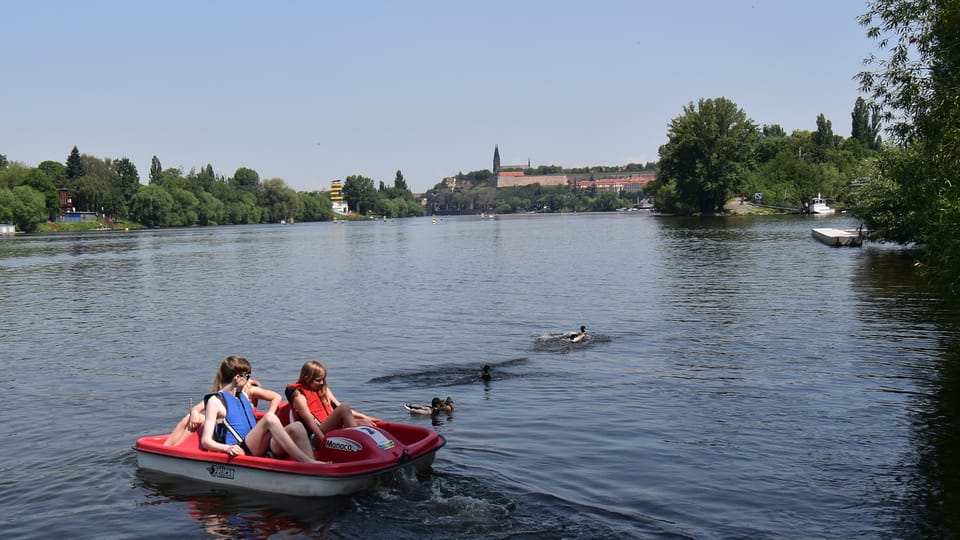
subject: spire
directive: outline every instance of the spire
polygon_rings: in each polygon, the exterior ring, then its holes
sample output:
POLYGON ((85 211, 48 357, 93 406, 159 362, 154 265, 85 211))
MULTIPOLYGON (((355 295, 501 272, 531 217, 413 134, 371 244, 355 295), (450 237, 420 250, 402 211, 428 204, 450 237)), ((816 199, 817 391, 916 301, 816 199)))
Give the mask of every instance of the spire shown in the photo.
POLYGON ((500 157, 499 152, 498 145, 495 145, 495 149, 493 159, 493 173, 495 174, 499 171, 500 167, 500 157))

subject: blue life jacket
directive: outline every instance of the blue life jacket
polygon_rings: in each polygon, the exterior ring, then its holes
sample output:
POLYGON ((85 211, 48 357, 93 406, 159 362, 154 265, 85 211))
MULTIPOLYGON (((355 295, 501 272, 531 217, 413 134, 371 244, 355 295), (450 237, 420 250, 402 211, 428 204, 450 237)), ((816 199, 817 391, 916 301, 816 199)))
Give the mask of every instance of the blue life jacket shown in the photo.
POLYGON ((240 392, 235 396, 227 392, 218 392, 204 396, 204 403, 211 397, 215 396, 222 402, 226 410, 224 420, 215 427, 214 434, 214 441, 229 445, 240 443, 256 424, 256 418, 253 411, 253 407, 245 393, 240 392))

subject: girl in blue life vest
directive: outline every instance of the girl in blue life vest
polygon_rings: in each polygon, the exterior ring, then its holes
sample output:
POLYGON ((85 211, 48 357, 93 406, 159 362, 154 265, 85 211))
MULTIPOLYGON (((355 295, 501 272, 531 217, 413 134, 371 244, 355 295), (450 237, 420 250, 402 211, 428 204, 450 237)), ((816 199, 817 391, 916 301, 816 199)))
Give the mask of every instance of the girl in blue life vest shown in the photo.
POLYGON ((249 380, 252 366, 244 357, 230 356, 225 359, 220 367, 220 380, 224 383, 219 391, 206 397, 206 410, 201 438, 201 446, 207 450, 223 452, 231 456, 245 455, 264 456, 268 450, 276 456, 288 455, 301 462, 315 463, 309 438, 302 424, 296 423, 285 428, 274 413, 266 413, 258 422, 253 413, 253 406, 242 390, 249 380), (225 420, 224 428, 217 428, 225 420))

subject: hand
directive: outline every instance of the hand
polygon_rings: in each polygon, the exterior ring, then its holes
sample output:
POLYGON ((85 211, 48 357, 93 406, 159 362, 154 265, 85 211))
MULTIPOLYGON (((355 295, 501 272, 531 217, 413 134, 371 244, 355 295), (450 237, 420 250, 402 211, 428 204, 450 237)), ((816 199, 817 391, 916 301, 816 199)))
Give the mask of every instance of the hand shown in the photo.
POLYGON ((188 428, 192 431, 196 431, 203 423, 204 419, 203 415, 191 410, 188 422, 188 428))
POLYGON ((227 447, 225 453, 230 456, 234 456, 243 455, 244 453, 243 449, 239 445, 235 444, 227 447))

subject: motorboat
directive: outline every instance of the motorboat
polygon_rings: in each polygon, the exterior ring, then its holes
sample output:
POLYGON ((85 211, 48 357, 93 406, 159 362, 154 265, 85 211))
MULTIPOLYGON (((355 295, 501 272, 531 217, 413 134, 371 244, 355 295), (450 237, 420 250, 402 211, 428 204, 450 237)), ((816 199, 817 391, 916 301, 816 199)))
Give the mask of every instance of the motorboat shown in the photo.
POLYGON ((814 214, 833 214, 836 210, 828 204, 827 200, 823 198, 819 192, 816 197, 813 198, 809 206, 809 213, 814 214))
POLYGON ((303 463, 289 459, 249 456, 229 456, 225 453, 203 450, 200 445, 199 434, 195 433, 178 446, 163 446, 168 434, 138 438, 134 446, 140 468, 214 484, 295 496, 329 496, 355 493, 372 488, 384 476, 402 469, 426 470, 431 466, 437 452, 447 442, 441 435, 429 428, 406 424, 378 421, 374 427, 362 426, 333 430, 325 436, 322 448, 315 450, 315 458, 325 463, 303 463))

